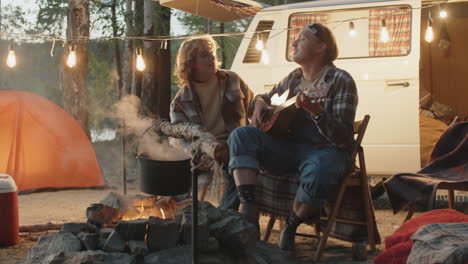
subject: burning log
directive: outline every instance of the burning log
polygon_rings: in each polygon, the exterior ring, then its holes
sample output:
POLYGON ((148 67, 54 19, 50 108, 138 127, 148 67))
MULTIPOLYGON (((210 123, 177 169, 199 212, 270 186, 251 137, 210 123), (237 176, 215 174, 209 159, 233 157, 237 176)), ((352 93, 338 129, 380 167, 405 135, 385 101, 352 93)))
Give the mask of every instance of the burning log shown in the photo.
POLYGON ((177 138, 182 138, 192 143, 190 147, 196 149, 198 146, 202 152, 207 155, 211 158, 219 162, 224 162, 227 160, 229 153, 228 147, 226 144, 222 143, 216 141, 216 138, 203 127, 197 124, 189 123, 183 123, 173 124, 168 121, 164 120, 157 120, 153 125, 156 131, 164 134, 167 136, 177 138))

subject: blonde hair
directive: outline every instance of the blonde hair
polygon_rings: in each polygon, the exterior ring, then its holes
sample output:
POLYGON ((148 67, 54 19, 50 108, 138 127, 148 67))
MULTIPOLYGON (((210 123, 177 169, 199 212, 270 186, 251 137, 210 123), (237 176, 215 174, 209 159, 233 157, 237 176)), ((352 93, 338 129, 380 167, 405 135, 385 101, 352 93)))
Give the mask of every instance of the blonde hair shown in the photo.
POLYGON ((215 60, 215 66, 218 65, 218 61, 216 53, 218 46, 215 40, 211 36, 205 35, 207 36, 202 36, 194 37, 187 39, 182 43, 180 47, 177 55, 175 69, 174 74, 177 79, 177 82, 180 87, 190 86, 192 80, 192 76, 193 70, 192 68, 195 61, 198 50, 204 45, 207 45, 214 56, 215 60))

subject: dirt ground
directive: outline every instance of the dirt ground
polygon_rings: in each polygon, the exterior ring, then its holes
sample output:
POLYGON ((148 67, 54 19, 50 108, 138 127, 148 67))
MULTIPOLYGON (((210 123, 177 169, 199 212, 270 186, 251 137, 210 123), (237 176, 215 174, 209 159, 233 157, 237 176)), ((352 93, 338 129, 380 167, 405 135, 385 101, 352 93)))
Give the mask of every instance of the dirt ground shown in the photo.
MULTIPOLYGON (((86 189, 82 190, 69 190, 33 193, 19 196, 19 218, 20 226, 41 225, 49 223, 58 224, 69 222, 86 222, 86 209, 90 204, 100 202, 110 191, 122 193, 122 167, 121 142, 114 141, 110 142, 93 144, 106 181, 107 188, 99 190, 86 189)), ((46 232, 39 233, 20 233, 20 243, 11 247, 0 247, 0 264, 24 263, 29 248, 33 246, 38 237, 46 232)), ((383 247, 383 244, 378 246, 378 251, 369 254, 367 262, 351 262, 351 244, 332 239, 330 239, 324 254, 322 261, 328 263, 372 263, 374 258, 383 247)), ((399 227, 403 220, 406 212, 395 215, 389 210, 376 210, 376 218, 378 227, 382 240, 391 234, 399 227)), ((313 239, 302 238, 298 237, 296 241, 299 249, 297 254, 299 259, 310 262, 314 247, 313 239)), ((127 174, 128 190, 129 194, 139 193, 135 162, 129 153, 127 174)), ((298 232, 305 233, 313 233, 312 227, 303 225, 298 232)), ((267 217, 261 217, 261 228, 264 233, 268 221, 267 217)), ((269 243, 276 243, 278 231, 273 231, 269 243)), ((274 229, 278 230, 280 226, 276 223, 274 229)), ((210 200, 216 206, 216 201, 210 200)))
MULTIPOLYGON (((19 195, 19 208, 20 226, 34 225, 51 223, 58 224, 69 222, 86 222, 86 208, 92 203, 100 202, 110 191, 120 192, 116 189, 105 189, 103 190, 71 190, 51 192, 34 193, 26 195, 19 195)), ((6 247, 0 248, 0 263, 10 264, 11 263, 23 263, 27 255, 29 248, 33 246, 38 236, 45 232, 40 233, 21 233, 21 238, 18 245, 11 247, 6 247)), ((329 263, 355 263, 351 261, 351 244, 332 239, 331 238, 322 261, 329 263)), ((395 215, 389 210, 376 210, 376 215, 378 227, 381 237, 384 238, 394 232, 402 222, 405 216, 404 212, 395 215)), ((301 249, 300 258, 305 260, 309 258, 312 254, 314 246, 313 239, 301 238, 298 237, 296 241, 301 249)), ((312 227, 302 226, 299 231, 303 233, 313 233, 312 227)), ((265 230, 268 220, 266 217, 261 217, 261 230, 265 230)), ((277 239, 277 231, 274 231, 271 236, 269 242, 274 244, 277 239)), ((130 185, 129 194, 139 193, 135 186, 130 185)), ((368 261, 371 263, 373 258, 379 252, 369 253, 368 261)), ((377 249, 381 250, 383 245, 379 245, 377 249)), ((278 230, 279 227, 277 223, 274 229, 278 230)))

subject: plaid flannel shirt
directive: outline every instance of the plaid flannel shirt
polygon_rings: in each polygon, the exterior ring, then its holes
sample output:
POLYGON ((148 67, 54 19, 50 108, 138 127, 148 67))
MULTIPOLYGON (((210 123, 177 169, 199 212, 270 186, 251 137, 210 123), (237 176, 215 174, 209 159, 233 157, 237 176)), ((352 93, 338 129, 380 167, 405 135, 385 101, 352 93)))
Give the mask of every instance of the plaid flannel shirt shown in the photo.
MULTIPOLYGON (((253 93, 242 79, 235 72, 224 70, 218 70, 217 75, 221 91, 221 95, 223 99, 222 104, 222 114, 226 128, 229 133, 237 127, 246 125, 248 124, 247 111, 249 104, 253 97, 253 93)), ((201 113, 202 114, 200 103, 196 93, 192 87, 181 87, 172 102, 170 108, 170 113, 171 123, 175 123, 188 122, 202 125, 201 113)), ((189 145, 181 140, 176 140, 172 139, 170 144, 177 145, 181 145, 188 152, 186 148, 189 145)))
MULTIPOLYGON (((351 151, 354 142, 353 131, 353 125, 358 99, 356 84, 350 74, 343 70, 331 65, 324 78, 325 85, 329 86, 328 93, 326 97, 332 99, 321 102, 323 109, 319 119, 310 118, 316 125, 321 135, 327 140, 330 145, 351 151)), ((249 117, 253 112, 255 102, 258 98, 262 98, 266 103, 271 104, 271 97, 275 94, 281 95, 284 92, 289 89, 289 98, 298 93, 298 89, 296 89, 300 83, 303 75, 301 68, 297 68, 275 86, 269 93, 257 95, 252 101, 249 107, 249 117)))

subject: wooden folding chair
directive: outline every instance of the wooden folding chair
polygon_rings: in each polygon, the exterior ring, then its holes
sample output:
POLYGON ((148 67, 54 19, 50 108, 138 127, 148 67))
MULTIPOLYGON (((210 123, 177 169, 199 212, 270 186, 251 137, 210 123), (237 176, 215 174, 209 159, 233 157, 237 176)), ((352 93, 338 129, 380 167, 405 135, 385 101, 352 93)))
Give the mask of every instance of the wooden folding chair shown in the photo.
MULTIPOLYGON (((333 225, 337 222, 359 225, 363 225, 367 227, 368 239, 369 244, 372 250, 375 250, 375 219, 373 213, 373 207, 368 184, 364 154, 361 144, 370 118, 370 116, 366 115, 363 120, 354 123, 354 133, 356 136, 356 142, 353 149, 352 156, 354 162, 358 156, 359 166, 354 165, 353 170, 345 175, 338 187, 338 191, 336 199, 330 215, 327 217, 321 217, 321 220, 327 221, 327 226, 320 236, 297 234, 298 235, 318 238, 319 242, 314 257, 314 261, 319 261, 323 250, 327 242, 329 236, 332 230, 333 225), (338 218, 337 216, 342 204, 344 194, 347 188, 354 186, 362 186, 362 200, 364 201, 365 209, 365 221, 354 221, 338 218)), ((276 218, 277 217, 270 217, 264 240, 267 241, 269 237, 276 218)), ((318 224, 316 224, 316 234, 320 233, 318 224)))

